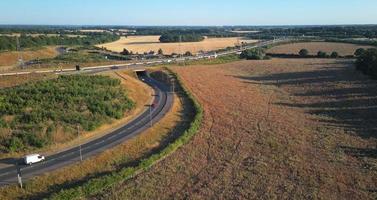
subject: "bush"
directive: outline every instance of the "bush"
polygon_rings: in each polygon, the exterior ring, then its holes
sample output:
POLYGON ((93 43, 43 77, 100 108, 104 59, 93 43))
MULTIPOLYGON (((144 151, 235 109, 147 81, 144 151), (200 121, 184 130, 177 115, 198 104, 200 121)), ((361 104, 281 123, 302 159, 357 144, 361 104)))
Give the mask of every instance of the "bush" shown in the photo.
POLYGON ((363 54, 366 50, 362 48, 360 48, 356 50, 354 54, 356 57, 357 57, 363 54))
POLYGON ((306 49, 301 49, 299 52, 300 57, 307 57, 309 55, 309 51, 306 49))
POLYGON ((260 60, 264 59, 265 55, 265 53, 263 49, 259 48, 254 48, 256 49, 249 49, 244 51, 240 54, 240 58, 242 59, 253 60, 260 60))
POLYGON ((322 58, 327 58, 328 56, 326 52, 320 51, 317 53, 317 57, 322 58))
POLYGON ((184 56, 193 56, 193 55, 190 51, 186 51, 188 52, 185 52, 184 56))
POLYGON ((334 51, 334 52, 331 53, 330 57, 333 58, 338 58, 339 56, 339 54, 338 53, 334 51))
POLYGON ((369 49, 367 50, 357 57, 356 64, 356 68, 361 71, 365 74, 370 76, 375 79, 377 79, 377 49, 373 48, 374 49, 369 49))

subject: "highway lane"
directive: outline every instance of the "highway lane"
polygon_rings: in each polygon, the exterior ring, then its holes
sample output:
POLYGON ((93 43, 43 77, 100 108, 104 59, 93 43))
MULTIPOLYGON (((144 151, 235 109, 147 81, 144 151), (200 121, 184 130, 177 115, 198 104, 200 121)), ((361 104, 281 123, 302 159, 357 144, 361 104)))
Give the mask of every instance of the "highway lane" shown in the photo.
MULTIPOLYGON (((183 57, 179 58, 172 59, 172 58, 153 60, 146 60, 137 62, 121 64, 111 65, 98 66, 88 67, 84 67, 80 70, 84 72, 87 71, 94 71, 98 70, 103 69, 111 70, 115 66, 120 69, 129 68, 134 68, 151 65, 168 64, 174 62, 181 62, 189 60, 196 60, 214 58, 218 56, 223 56, 242 52, 243 50, 257 48, 262 47, 281 42, 292 40, 293 39, 288 39, 283 38, 279 39, 266 41, 264 41, 251 45, 245 46, 241 49, 238 49, 226 51, 220 53, 216 53, 212 52, 196 56, 183 57)), ((52 70, 48 70, 26 71, 12 72, 4 73, 0 73, 0 77, 3 76, 7 76, 22 75, 36 73, 36 74, 53 73, 58 74, 71 73, 76 71, 76 68, 68 68, 70 69, 52 70)))
MULTIPOLYGON (((140 133, 150 127, 149 109, 138 117, 123 127, 109 134, 85 144, 81 146, 83 158, 87 158, 121 143, 130 138, 140 133)), ((72 164, 80 160, 79 146, 71 149, 47 157, 45 162, 28 166, 19 166, 23 178, 25 179, 72 164)), ((144 77, 145 82, 154 88, 156 95, 154 99, 156 106, 151 113, 153 123, 159 121, 169 110, 173 102, 173 95, 169 93, 169 88, 166 86, 148 77, 144 77)), ((116 65, 116 68, 112 65, 89 67, 84 68, 79 72, 84 73, 97 73, 102 71, 129 68, 136 68, 144 66, 172 62, 171 58, 162 60, 157 60, 116 65)), ((15 166, 0 169, 0 186, 16 182, 17 180, 17 167, 15 166)), ((233 50, 216 54, 207 54, 199 56, 179 58, 175 59, 174 62, 179 62, 187 60, 195 60, 227 55, 241 52, 241 50, 233 50)), ((65 69, 63 70, 50 70, 30 72, 16 72, 0 74, 0 76, 7 76, 23 74, 38 73, 54 73, 58 74, 77 73, 76 69, 65 69)), ((251 46, 244 47, 242 50, 261 47, 272 44, 276 42, 280 42, 283 40, 275 40, 262 42, 251 46)))
MULTIPOLYGON (((150 119, 152 118, 152 125, 160 120, 170 109, 173 103, 173 95, 170 91, 169 87, 148 77, 143 77, 145 83, 153 87, 156 95, 154 95, 154 108, 148 109, 146 111, 123 127, 108 134, 102 137, 81 145, 82 156, 85 159, 111 148, 139 134, 150 127, 151 123, 150 119)), ((51 171, 55 170, 60 168, 80 161, 80 147, 78 146, 71 149, 46 157, 45 162, 34 164, 32 166, 20 165, 18 166, 21 172, 22 178, 26 179, 51 171)), ((0 187, 8 184, 17 182, 17 165, 1 169, 0 170, 0 187)))

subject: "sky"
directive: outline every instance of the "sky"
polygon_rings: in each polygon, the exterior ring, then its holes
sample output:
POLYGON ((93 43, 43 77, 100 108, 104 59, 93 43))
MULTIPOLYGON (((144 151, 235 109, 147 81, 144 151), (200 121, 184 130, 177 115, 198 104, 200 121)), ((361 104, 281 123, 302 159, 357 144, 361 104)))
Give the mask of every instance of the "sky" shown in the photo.
POLYGON ((377 0, 184 0, 71 0, 0 0, 0 24, 20 24, 43 25, 147 25, 151 26, 156 25, 185 25, 189 26, 194 25, 200 26, 213 25, 217 26, 226 25, 323 25, 346 24, 377 24, 377 0))

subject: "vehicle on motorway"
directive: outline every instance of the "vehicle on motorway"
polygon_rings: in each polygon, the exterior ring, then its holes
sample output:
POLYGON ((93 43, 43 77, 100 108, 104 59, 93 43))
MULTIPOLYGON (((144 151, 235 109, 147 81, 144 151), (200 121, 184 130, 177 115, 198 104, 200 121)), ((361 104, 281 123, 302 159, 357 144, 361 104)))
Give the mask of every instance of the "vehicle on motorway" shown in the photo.
POLYGON ((112 70, 119 69, 119 66, 112 66, 111 68, 112 70))
POLYGON ((27 165, 29 165, 44 161, 45 159, 45 157, 39 154, 30 154, 32 155, 28 155, 24 157, 24 163, 27 165))

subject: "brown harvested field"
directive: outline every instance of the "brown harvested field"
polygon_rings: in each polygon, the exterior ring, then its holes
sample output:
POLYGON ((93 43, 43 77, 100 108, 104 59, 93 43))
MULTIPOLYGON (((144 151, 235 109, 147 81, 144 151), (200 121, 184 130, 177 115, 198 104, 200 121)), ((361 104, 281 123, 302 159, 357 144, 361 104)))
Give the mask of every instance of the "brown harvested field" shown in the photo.
POLYGON ((100 199, 377 199, 377 154, 376 150, 377 112, 377 83, 355 71, 350 61, 323 59, 274 59, 267 61, 244 61, 215 66, 179 67, 175 69, 204 107, 204 121, 201 129, 191 142, 146 172, 137 176, 131 180, 119 184, 95 198, 100 199))
MULTIPOLYGON (((38 58, 42 59, 43 58, 52 58, 58 55, 58 51, 57 51, 55 46, 50 46, 52 47, 48 47, 41 49, 33 51, 34 50, 26 50, 22 52, 22 56, 25 62, 26 61, 27 61, 38 58)), ((19 56, 19 52, 13 51, 11 52, 4 52, 0 53, 0 66, 12 66, 17 64, 18 62, 19 56)), ((5 69, 4 67, 0 67, 0 71, 3 69, 1 68, 5 69)))
POLYGON ((32 81, 36 81, 40 80, 53 78, 57 76, 56 75, 50 74, 29 74, 25 75, 9 76, 0 76, 0 89, 5 88, 11 87, 26 83, 32 81))
POLYGON ((256 42, 256 40, 243 40, 245 39, 235 37, 231 38, 207 38, 203 41, 199 42, 175 43, 159 43, 159 36, 129 36, 127 37, 123 37, 119 40, 114 42, 105 44, 97 45, 99 47, 104 47, 112 51, 121 52, 125 48, 131 51, 141 53, 148 52, 152 50, 156 52, 161 48, 165 54, 180 53, 184 54, 187 50, 193 53, 197 53, 200 51, 209 51, 228 47, 232 47, 241 42, 247 42, 249 43, 256 42))
POLYGON ((268 53, 284 54, 298 54, 298 52, 302 49, 306 49, 309 51, 310 55, 316 55, 318 51, 323 51, 328 53, 329 54, 334 51, 338 52, 340 56, 353 55, 356 49, 361 48, 376 48, 372 46, 361 45, 342 43, 320 42, 307 42, 305 43, 299 43, 287 44, 274 47, 269 50, 268 49, 268 53))

